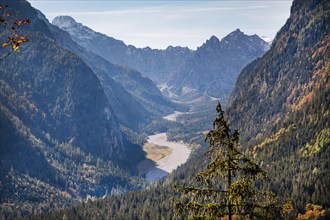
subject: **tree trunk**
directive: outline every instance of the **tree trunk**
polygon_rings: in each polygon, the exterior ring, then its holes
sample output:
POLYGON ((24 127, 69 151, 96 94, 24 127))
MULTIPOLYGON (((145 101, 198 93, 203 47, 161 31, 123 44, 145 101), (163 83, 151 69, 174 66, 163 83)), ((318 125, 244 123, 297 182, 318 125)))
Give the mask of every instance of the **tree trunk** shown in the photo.
MULTIPOLYGON (((227 189, 228 187, 227 191, 231 185, 231 162, 230 151, 229 153, 230 149, 228 149, 228 184, 227 189)), ((230 193, 229 191, 228 200, 228 210, 229 220, 232 220, 232 208, 230 198, 230 193)))

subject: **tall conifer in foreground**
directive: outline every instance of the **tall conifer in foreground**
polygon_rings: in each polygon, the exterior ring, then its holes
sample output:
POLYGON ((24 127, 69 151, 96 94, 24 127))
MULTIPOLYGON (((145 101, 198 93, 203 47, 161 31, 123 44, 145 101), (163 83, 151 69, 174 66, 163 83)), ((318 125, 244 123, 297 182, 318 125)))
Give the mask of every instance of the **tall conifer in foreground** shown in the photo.
POLYGON ((175 199, 175 210, 177 215, 187 214, 189 219, 219 219, 222 217, 226 219, 252 219, 256 218, 269 219, 275 218, 276 205, 274 194, 268 191, 261 191, 256 186, 258 180, 266 179, 267 173, 260 168, 255 162, 243 155, 240 151, 238 130, 231 131, 224 117, 224 113, 219 102, 216 110, 218 115, 213 124, 214 128, 206 136, 206 140, 209 145, 209 149, 205 154, 208 158, 210 162, 206 167, 204 171, 198 173, 196 177, 196 186, 174 186, 177 191, 181 192, 180 199, 175 199))

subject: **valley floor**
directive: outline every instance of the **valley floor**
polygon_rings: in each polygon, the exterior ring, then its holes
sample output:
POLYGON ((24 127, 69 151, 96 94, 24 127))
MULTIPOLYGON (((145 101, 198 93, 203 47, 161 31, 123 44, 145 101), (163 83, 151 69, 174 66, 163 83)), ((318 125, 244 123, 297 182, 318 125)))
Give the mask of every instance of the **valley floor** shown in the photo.
MULTIPOLYGON (((167 140, 167 133, 159 133, 154 135, 150 135, 146 144, 153 147, 156 152, 158 148, 167 148, 167 154, 157 160, 153 161, 156 163, 148 163, 150 167, 147 167, 146 180, 152 182, 157 180, 167 175, 181 165, 187 161, 191 152, 191 150, 188 145, 181 142, 172 142, 167 140)), ((184 114, 180 112, 176 112, 172 114, 164 117, 165 119, 175 121, 177 116, 184 114)), ((143 163, 147 164, 146 161, 143 163)))

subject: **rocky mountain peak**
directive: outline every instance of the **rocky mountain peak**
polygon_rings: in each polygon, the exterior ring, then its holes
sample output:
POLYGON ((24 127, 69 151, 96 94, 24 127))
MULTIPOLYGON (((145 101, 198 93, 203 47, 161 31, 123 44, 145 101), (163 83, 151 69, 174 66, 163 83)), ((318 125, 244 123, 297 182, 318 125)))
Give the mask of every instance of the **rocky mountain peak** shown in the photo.
POLYGON ((232 47, 237 48, 244 48, 248 50, 254 50, 254 48, 258 48, 264 51, 264 52, 268 50, 269 48, 269 43, 264 40, 256 34, 252 35, 248 35, 243 32, 239 29, 236 29, 236 30, 232 32, 226 36, 221 40, 221 44, 226 47, 228 47, 228 46, 233 49, 232 47))
POLYGON ((213 50, 215 48, 219 47, 220 41, 216 36, 213 35, 209 38, 211 39, 206 40, 205 44, 204 42, 203 45, 200 47, 198 47, 197 51, 201 49, 205 49, 209 51, 209 50, 213 50))
POLYGON ((244 35, 244 31, 243 33, 238 27, 237 29, 229 34, 229 36, 237 36, 244 35))
POLYGON ((220 42, 218 38, 217 37, 213 35, 214 36, 210 36, 212 37, 208 40, 206 41, 213 44, 214 43, 219 43, 220 42))
POLYGON ((223 41, 227 41, 234 42, 242 40, 242 39, 248 37, 252 37, 245 34, 240 29, 236 29, 236 30, 230 33, 221 40, 223 43, 223 41))
MULTIPOLYGON (((73 38, 78 38, 73 40, 75 40, 80 42, 79 44, 84 47, 87 45, 93 44, 92 36, 93 37, 97 36, 100 38, 106 38, 106 35, 96 32, 80 23, 75 21, 72 17, 68 16, 58 16, 53 19, 52 24, 63 30, 68 32, 73 38)), ((119 42, 118 40, 119 44, 123 44, 120 40, 119 42)), ((98 42, 102 41, 98 38, 98 42)), ((113 39, 111 39, 115 41, 117 40, 113 39)))
POLYGON ((52 24, 53 24, 61 28, 66 28, 71 27, 77 24, 77 22, 70 16, 58 16, 53 19, 52 24))

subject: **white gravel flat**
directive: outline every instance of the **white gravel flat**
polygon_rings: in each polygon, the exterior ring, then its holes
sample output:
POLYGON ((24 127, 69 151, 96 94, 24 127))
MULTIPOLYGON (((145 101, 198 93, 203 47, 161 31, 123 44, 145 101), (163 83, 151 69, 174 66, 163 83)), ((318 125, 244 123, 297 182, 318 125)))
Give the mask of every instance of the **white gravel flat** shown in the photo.
POLYGON ((150 143, 162 146, 166 146, 172 149, 172 153, 169 155, 163 158, 158 161, 154 161, 157 163, 156 167, 155 167, 148 171, 146 175, 146 179, 150 181, 154 181, 163 177, 167 175, 175 169, 180 165, 186 162, 189 157, 191 151, 186 144, 181 143, 177 142, 171 142, 167 141, 167 137, 166 133, 160 133, 158 134, 149 136, 148 143, 150 143))

